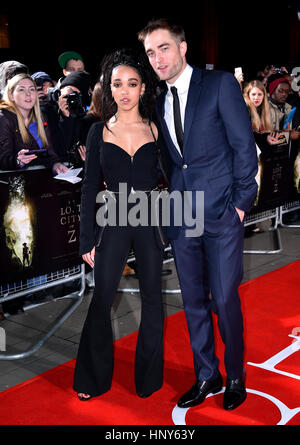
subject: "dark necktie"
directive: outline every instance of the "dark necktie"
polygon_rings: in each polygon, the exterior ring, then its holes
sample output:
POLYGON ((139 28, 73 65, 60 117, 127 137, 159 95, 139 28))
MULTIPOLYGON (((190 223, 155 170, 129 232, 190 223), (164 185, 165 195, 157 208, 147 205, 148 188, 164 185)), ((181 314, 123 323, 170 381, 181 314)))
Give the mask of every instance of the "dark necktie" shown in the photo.
POLYGON ((183 137, 184 137, 181 120, 180 107, 178 95, 176 87, 171 87, 170 89, 173 95, 173 109, 174 117, 175 131, 177 139, 181 152, 183 151, 183 137))

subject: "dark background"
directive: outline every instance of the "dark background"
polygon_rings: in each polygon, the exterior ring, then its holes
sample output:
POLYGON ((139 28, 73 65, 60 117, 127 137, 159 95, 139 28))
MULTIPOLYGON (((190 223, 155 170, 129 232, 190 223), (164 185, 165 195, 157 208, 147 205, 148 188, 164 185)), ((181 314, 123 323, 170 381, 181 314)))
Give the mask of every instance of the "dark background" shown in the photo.
POLYGON ((86 69, 96 82, 99 71, 99 66, 104 55, 115 48, 137 45, 137 33, 152 17, 171 17, 183 25, 187 34, 188 50, 187 56, 189 63, 204 67, 206 63, 213 63, 216 69, 231 71, 237 66, 242 66, 245 74, 245 80, 250 80, 256 76, 257 71, 269 63, 279 66, 300 66, 300 22, 297 17, 296 7, 299 2, 283 0, 281 4, 273 1, 262 1, 241 2, 208 0, 172 2, 155 2, 145 1, 116 3, 112 0, 105 3, 86 1, 79 3, 39 3, 35 5, 31 3, 16 4, 13 9, 6 6, 0 6, 0 14, 7 14, 10 39, 10 49, 0 49, 0 63, 6 60, 17 60, 27 65, 31 73, 38 71, 47 71, 55 80, 60 77, 61 71, 57 61, 58 55, 67 50, 75 50, 83 55, 86 69))

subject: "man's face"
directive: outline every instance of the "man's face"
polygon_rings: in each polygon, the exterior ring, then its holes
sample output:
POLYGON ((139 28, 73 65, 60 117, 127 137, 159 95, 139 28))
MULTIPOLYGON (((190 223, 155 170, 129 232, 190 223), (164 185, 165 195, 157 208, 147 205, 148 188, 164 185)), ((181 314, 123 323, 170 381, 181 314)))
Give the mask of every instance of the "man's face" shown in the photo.
POLYGON ((80 60, 70 59, 66 64, 65 69, 63 69, 63 74, 66 76, 71 73, 77 71, 84 71, 84 65, 82 61, 80 60))
POLYGON ((174 83, 186 67, 186 60, 185 56, 187 48, 186 42, 177 42, 168 30, 158 29, 147 35, 144 44, 146 53, 153 68, 161 80, 167 81, 170 83, 174 83))
POLYGON ((290 88, 288 83, 280 83, 275 90, 272 95, 273 99, 280 103, 285 103, 290 92, 290 88))

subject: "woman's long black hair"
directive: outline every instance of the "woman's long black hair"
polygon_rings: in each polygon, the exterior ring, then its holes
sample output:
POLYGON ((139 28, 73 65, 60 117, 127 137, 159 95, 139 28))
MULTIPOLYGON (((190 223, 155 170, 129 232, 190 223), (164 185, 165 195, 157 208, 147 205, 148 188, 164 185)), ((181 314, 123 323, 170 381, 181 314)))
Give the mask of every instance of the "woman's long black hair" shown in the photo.
POLYGON ((113 69, 118 66, 128 66, 134 69, 139 75, 142 81, 145 85, 145 92, 141 97, 139 103, 139 111, 142 118, 149 121, 153 119, 156 90, 158 84, 158 80, 144 52, 139 52, 138 50, 125 48, 123 49, 117 50, 105 57, 101 65, 101 69, 100 82, 102 86, 102 105, 101 105, 104 122, 107 122, 117 111, 117 106, 112 96, 111 87, 111 78, 113 69))

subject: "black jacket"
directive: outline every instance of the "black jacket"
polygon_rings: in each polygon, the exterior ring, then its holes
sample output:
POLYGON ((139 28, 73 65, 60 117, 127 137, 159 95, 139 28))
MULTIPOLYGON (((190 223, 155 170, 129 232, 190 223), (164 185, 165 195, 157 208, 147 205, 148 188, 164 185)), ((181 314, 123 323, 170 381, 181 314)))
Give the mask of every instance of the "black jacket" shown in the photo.
MULTIPOLYGON (((0 170, 13 170, 20 169, 20 167, 17 163, 17 155, 20 150, 25 149, 38 149, 40 148, 33 136, 29 132, 30 142, 28 143, 24 143, 18 126, 18 122, 16 114, 8 110, 0 109, 0 170)), ((60 162, 59 158, 54 151, 52 147, 50 133, 46 122, 44 122, 46 135, 48 140, 48 146, 46 147, 49 153, 37 156, 39 157, 22 168, 35 165, 43 165, 47 168, 51 169, 56 162, 60 162)))

